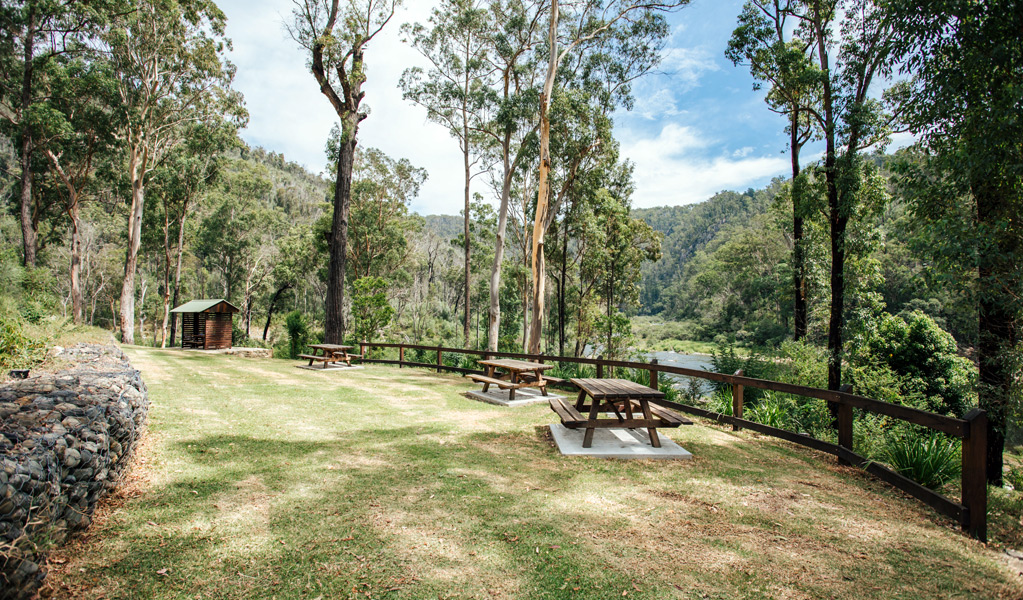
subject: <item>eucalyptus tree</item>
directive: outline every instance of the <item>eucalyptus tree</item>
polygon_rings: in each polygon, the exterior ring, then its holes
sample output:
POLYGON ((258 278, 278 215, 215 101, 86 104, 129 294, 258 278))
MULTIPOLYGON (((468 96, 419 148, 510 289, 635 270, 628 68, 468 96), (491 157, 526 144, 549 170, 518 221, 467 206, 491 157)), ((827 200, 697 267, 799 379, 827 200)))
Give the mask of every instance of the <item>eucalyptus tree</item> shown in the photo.
POLYGON ((551 106, 556 78, 564 60, 574 53, 574 61, 582 68, 592 90, 602 92, 608 105, 615 102, 630 105, 630 83, 653 68, 658 63, 660 46, 668 31, 663 12, 677 9, 687 4, 689 0, 673 0, 665 2, 639 2, 627 0, 582 0, 565 4, 568 9, 562 21, 559 0, 552 0, 548 18, 548 66, 539 102, 539 165, 537 181, 537 196, 531 244, 531 270, 533 283, 528 348, 529 353, 539 353, 545 309, 545 288, 546 272, 544 251, 545 235, 558 211, 557 203, 552 203, 549 175, 551 168, 551 106))
POLYGON ((384 278, 392 285, 407 277, 407 269, 412 249, 410 237, 419 228, 419 222, 409 212, 409 205, 428 176, 425 169, 414 167, 408 159, 394 160, 378 149, 370 148, 357 153, 352 188, 351 220, 349 232, 349 280, 354 281, 366 277, 384 278))
POLYGON ((987 478, 993 485, 1001 485, 1006 426, 1012 412, 1020 407, 1020 320, 1023 316, 1023 275, 1019 267, 1023 252, 1023 108, 1020 84, 1023 79, 1023 12, 1015 0, 968 1, 956 0, 934 4, 892 0, 884 2, 899 30, 897 59, 903 70, 913 76, 913 90, 904 107, 912 131, 919 136, 923 156, 920 166, 907 169, 904 183, 914 210, 924 227, 927 248, 949 277, 952 289, 968 294, 978 307, 979 339, 977 353, 980 377, 977 401, 989 414, 987 478))
POLYGON ((440 5, 432 10, 429 27, 419 23, 406 25, 402 28, 412 46, 430 62, 429 70, 414 66, 403 73, 401 81, 404 97, 426 108, 428 119, 444 126, 458 141, 463 158, 464 184, 464 303, 463 342, 468 346, 471 322, 470 305, 470 281, 471 247, 469 234, 470 224, 470 186, 474 170, 480 159, 480 130, 489 117, 487 111, 493 104, 488 98, 492 87, 489 80, 494 71, 487 58, 493 29, 492 14, 486 8, 486 0, 441 0, 440 5))
POLYGON ((488 150, 497 155, 494 161, 502 164, 501 178, 498 185, 500 198, 493 265, 489 285, 490 298, 487 346, 490 351, 498 351, 501 334, 501 283, 510 200, 515 173, 523 166, 533 147, 528 141, 534 137, 539 125, 533 118, 539 99, 538 82, 542 76, 537 69, 539 64, 538 49, 542 43, 542 21, 546 0, 491 0, 490 7, 496 28, 490 39, 492 46, 489 59, 493 67, 498 90, 495 99, 497 106, 492 119, 483 131, 490 140, 488 150))
POLYGON ((837 390, 841 386, 845 315, 847 236, 850 221, 862 196, 862 150, 874 146, 882 146, 888 139, 898 115, 889 108, 906 89, 902 84, 890 86, 880 100, 870 94, 876 76, 880 81, 890 73, 888 61, 897 32, 889 15, 871 0, 805 0, 789 14, 798 21, 796 37, 812 42, 807 49, 819 74, 819 101, 802 105, 821 132, 825 145, 822 169, 825 182, 831 249, 830 282, 831 294, 828 333, 829 365, 828 388, 837 390))
POLYGON ((748 0, 744 6, 725 55, 736 65, 745 62, 754 78, 754 89, 760 89, 765 81, 771 86, 765 99, 772 111, 786 116, 788 120, 789 148, 792 177, 790 191, 792 206, 792 231, 793 245, 792 256, 794 315, 793 338, 798 341, 807 334, 807 276, 805 264, 804 223, 808 210, 804 197, 805 181, 801 176, 800 153, 803 146, 818 134, 806 106, 816 106, 820 88, 820 73, 813 63, 812 40, 804 40, 795 36, 794 22, 804 9, 799 0, 748 0))
POLYGON ((181 143, 190 125, 228 120, 240 123, 246 118, 240 96, 230 88, 235 68, 223 57, 226 47, 223 36, 226 17, 210 0, 142 0, 128 13, 120 18, 105 36, 106 48, 113 66, 120 100, 118 134, 127 156, 126 171, 131 193, 127 232, 127 244, 119 315, 123 343, 134 343, 135 281, 145 203, 145 188, 151 173, 174 147, 181 143))
POLYGON ((311 53, 311 71, 317 83, 340 119, 341 132, 337 157, 333 204, 333 218, 328 241, 329 256, 328 279, 325 302, 325 342, 342 343, 344 335, 344 301, 347 242, 350 211, 352 176, 359 124, 370 114, 362 105, 365 95, 363 89, 366 79, 365 51, 368 45, 392 19, 400 0, 296 0, 290 32, 293 39, 311 53))
POLYGON ((36 123, 34 119, 34 108, 48 97, 47 82, 39 76, 56 57, 72 55, 84 49, 86 40, 97 32, 113 13, 124 9, 125 2, 118 0, 53 2, 38 0, 22 0, 0 4, 0 114, 18 145, 20 173, 19 215, 23 240, 23 264, 35 267, 37 250, 37 223, 34 217, 32 183, 32 156, 35 150, 36 123))
POLYGON ((100 162, 108 159, 114 139, 110 114, 113 101, 112 79, 108 63, 100 60, 87 60, 82 57, 68 59, 59 58, 48 62, 44 67, 50 87, 48 96, 33 107, 33 116, 35 144, 47 158, 50 168, 60 183, 61 207, 70 220, 69 253, 70 262, 69 275, 73 322, 81 323, 83 319, 83 298, 81 278, 82 252, 81 225, 81 204, 96 194, 100 185, 95 175, 100 162))
POLYGON ((223 158, 223 151, 238 141, 234 124, 227 122, 213 123, 199 123, 188 127, 183 142, 172 150, 153 173, 151 183, 162 209, 162 223, 164 267, 161 288, 162 292, 163 312, 161 323, 161 347, 174 344, 177 316, 170 313, 170 306, 178 304, 185 243, 187 219, 208 190, 218 179, 223 158))

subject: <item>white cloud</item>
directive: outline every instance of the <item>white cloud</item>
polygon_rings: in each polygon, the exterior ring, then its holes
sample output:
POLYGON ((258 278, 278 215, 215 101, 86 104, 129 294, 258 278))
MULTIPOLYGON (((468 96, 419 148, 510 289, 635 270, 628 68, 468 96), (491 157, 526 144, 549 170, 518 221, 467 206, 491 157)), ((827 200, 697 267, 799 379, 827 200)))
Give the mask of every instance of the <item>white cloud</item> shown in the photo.
POLYGON ((716 193, 726 189, 740 189, 761 183, 767 178, 784 173, 789 164, 784 158, 776 156, 749 156, 752 151, 740 157, 722 155, 709 157, 703 150, 710 145, 691 128, 668 123, 655 138, 622 139, 621 156, 634 162, 636 189, 632 204, 637 207, 690 204, 706 200, 716 193))
POLYGON ((749 156, 753 152, 753 148, 750 146, 746 146, 733 152, 732 155, 733 158, 743 158, 749 156))

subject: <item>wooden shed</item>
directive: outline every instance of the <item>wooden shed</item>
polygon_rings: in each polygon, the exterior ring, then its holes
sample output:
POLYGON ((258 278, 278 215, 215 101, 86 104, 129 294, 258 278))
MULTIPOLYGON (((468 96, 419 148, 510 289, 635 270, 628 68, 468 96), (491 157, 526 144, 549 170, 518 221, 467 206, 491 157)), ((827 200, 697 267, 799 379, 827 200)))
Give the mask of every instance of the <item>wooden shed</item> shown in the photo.
POLYGON ((173 309, 171 313, 178 313, 182 314, 181 338, 182 348, 220 349, 232 347, 232 322, 233 316, 239 309, 223 299, 202 299, 192 301, 173 309))

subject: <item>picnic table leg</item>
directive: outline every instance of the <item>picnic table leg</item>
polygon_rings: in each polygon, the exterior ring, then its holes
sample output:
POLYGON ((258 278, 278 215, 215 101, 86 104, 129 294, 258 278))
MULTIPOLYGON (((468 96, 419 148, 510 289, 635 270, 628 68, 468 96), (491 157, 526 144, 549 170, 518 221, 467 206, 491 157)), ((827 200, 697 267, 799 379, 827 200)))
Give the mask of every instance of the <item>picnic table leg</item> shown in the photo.
MULTIPOLYGON (((513 385, 518 383, 518 371, 512 371, 510 377, 510 381, 513 385)), ((515 397, 516 388, 512 386, 509 390, 509 402, 514 401, 515 397)))
MULTIPOLYGON (((656 448, 660 448, 661 446, 657 432, 655 427, 648 427, 648 432, 651 442, 652 447, 656 448)), ((648 400, 642 398, 640 402, 644 417, 648 421, 653 419, 648 400)))
MULTIPOLYGON (((487 365, 487 369, 486 373, 487 377, 493 377, 495 368, 491 365, 487 365)), ((484 386, 482 392, 485 393, 488 391, 490 383, 484 381, 484 386)))
POLYGON ((548 396, 546 388, 546 383, 543 378, 542 372, 538 370, 537 375, 537 384, 541 392, 542 396, 548 396))
POLYGON ((588 425, 585 429, 583 444, 583 448, 590 448, 592 445, 592 440, 594 435, 595 427, 593 427, 593 423, 597 420, 598 414, 599 401, 594 398, 590 407, 588 418, 588 425))
POLYGON ((576 410, 581 411, 584 407, 584 403, 586 396, 586 392, 580 389, 575 406, 576 410))

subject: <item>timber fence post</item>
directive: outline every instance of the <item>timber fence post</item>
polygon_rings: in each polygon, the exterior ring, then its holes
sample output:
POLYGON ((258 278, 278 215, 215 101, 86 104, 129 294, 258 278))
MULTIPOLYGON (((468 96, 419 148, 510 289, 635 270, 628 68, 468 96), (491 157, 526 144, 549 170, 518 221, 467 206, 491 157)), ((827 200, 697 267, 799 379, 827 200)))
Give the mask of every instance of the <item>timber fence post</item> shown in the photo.
POLYGON ((602 355, 598 355, 597 359, 596 368, 596 378, 603 378, 603 365, 600 361, 604 360, 602 355))
POLYGON ((962 502, 965 508, 961 525, 963 529, 978 540, 986 542, 987 510, 987 483, 986 462, 988 417, 985 411, 975 407, 963 417, 968 423, 966 434, 963 439, 961 476, 962 502))
POLYGON ((404 344, 399 344, 399 368, 403 368, 404 364, 404 353, 405 349, 404 344))
MULTIPOLYGON (((650 383, 650 387, 655 390, 659 390, 658 379, 658 370, 652 367, 649 371, 650 383)), ((654 366, 658 365, 658 361, 656 358, 651 361, 650 365, 654 366)))
POLYGON ((442 352, 441 347, 437 346, 437 356, 436 361, 437 369, 437 373, 442 373, 442 352))
MULTIPOLYGON (((733 417, 736 419, 742 419, 743 413, 743 387, 741 384, 733 383, 732 388, 732 399, 733 417)), ((733 420, 733 431, 737 431, 741 430, 741 426, 737 421, 733 420)), ((739 377, 743 376, 743 371, 740 369, 733 374, 739 377)))
MULTIPOLYGON (((853 421, 854 423, 853 407, 849 404, 843 402, 838 404, 837 420, 838 428, 838 445, 853 451, 853 421)), ((839 391, 843 393, 852 393, 852 384, 846 384, 841 386, 839 391)), ((846 465, 851 464, 839 456, 838 463, 846 465)))

